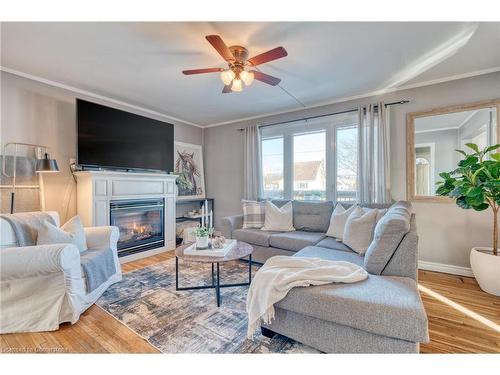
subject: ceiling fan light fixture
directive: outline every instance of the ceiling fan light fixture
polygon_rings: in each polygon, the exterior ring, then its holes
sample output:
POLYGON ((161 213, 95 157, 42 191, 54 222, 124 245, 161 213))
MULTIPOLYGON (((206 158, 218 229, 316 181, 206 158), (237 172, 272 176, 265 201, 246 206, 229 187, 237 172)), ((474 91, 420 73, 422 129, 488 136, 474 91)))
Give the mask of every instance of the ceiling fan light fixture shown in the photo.
POLYGON ((242 81, 241 79, 234 79, 232 82, 231 90, 235 92, 241 92, 243 88, 242 81))
POLYGON ((245 83, 246 86, 250 86, 252 83, 254 79, 254 73, 245 71, 241 71, 243 72, 240 72, 240 76, 241 80, 245 83))
POLYGON ((226 85, 230 85, 233 80, 236 76, 236 74, 230 69, 229 69, 221 72, 221 78, 222 82, 226 85))

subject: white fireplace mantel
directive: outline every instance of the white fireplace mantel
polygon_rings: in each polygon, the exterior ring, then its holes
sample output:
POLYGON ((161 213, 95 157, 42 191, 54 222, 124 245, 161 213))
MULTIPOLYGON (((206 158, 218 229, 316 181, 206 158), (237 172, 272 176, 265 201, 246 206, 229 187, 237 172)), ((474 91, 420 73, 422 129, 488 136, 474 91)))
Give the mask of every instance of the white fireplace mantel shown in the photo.
POLYGON ((165 203, 165 226, 164 230, 166 246, 119 258, 122 263, 152 255, 162 252, 175 249, 175 208, 176 190, 175 181, 177 176, 173 175, 154 173, 142 173, 107 171, 82 171, 74 173, 77 179, 77 211, 82 220, 84 226, 103 226, 110 225, 110 201, 158 198, 163 198, 165 203))

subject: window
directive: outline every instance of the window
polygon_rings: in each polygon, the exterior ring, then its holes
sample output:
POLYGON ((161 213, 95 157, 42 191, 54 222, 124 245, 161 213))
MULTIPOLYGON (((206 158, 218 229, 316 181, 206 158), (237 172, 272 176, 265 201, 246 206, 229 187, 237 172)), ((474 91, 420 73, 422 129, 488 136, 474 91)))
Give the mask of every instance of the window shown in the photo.
POLYGON ((261 161, 263 198, 268 198, 306 200, 331 200, 352 201, 356 200, 357 180, 357 131, 358 115, 355 113, 340 114, 307 121, 298 121, 261 128, 261 161))
POLYGON ((309 133, 293 135, 293 182, 294 186, 293 193, 293 199, 298 200, 322 200, 326 199, 326 173, 325 169, 326 163, 326 131, 321 131, 309 133))
POLYGON ((262 155, 263 193, 263 197, 275 199, 284 198, 283 181, 284 177, 283 170, 283 137, 275 137, 275 138, 262 139, 261 151, 262 155))
POLYGON ((357 185, 358 153, 358 136, 357 127, 351 126, 346 126, 336 128, 336 148, 337 152, 336 159, 336 178, 335 180, 337 196, 337 201, 352 201, 356 200, 357 185))

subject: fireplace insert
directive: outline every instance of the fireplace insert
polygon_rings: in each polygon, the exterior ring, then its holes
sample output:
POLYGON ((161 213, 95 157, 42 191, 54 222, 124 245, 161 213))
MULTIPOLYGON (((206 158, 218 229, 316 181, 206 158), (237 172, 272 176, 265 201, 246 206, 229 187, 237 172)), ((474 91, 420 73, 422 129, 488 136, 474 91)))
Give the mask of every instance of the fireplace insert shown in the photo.
POLYGON ((112 201, 110 204, 110 224, 118 227, 120 233, 117 247, 119 256, 129 255, 143 251, 165 246, 164 227, 164 199, 149 199, 147 200, 124 200, 112 201))

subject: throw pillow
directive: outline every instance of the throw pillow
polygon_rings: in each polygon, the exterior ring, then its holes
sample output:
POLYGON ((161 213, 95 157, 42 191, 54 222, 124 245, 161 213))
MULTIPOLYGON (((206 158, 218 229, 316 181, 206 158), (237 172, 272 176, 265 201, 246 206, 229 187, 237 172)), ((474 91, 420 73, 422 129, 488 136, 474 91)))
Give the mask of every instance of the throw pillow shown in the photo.
POLYGON ((347 219, 357 206, 356 204, 353 205, 346 210, 340 203, 337 203, 333 212, 331 216, 330 221, 329 227, 326 233, 326 235, 330 237, 334 237, 340 240, 342 240, 347 219))
POLYGON ((410 231, 411 210, 412 208, 409 202, 400 201, 391 206, 387 213, 377 224, 374 231, 374 238, 366 252, 364 262, 365 267, 368 272, 374 274, 381 274, 393 255, 403 238, 410 231))
POLYGON ((294 231, 293 222, 293 207, 291 201, 285 204, 280 208, 278 207, 270 201, 266 201, 265 206, 265 221, 264 226, 260 229, 266 231, 278 231, 285 232, 294 231))
POLYGON ((242 228, 245 229, 252 228, 259 229, 264 226, 265 216, 265 203, 263 202, 254 201, 246 200, 242 200, 243 210, 243 224, 242 228))
POLYGON ((357 206, 348 218, 346 222, 343 237, 343 243, 362 256, 366 252, 372 240, 373 232, 376 221, 378 210, 372 209, 366 211, 361 207, 357 206))
POLYGON ((75 216, 68 221, 60 228, 59 228, 47 221, 44 222, 38 232, 37 245, 55 244, 64 243, 70 243, 76 245, 81 253, 86 250, 88 250, 83 226, 79 217, 80 216, 75 216))
POLYGON ((371 210, 375 210, 377 212, 376 219, 376 223, 387 213, 388 209, 381 209, 373 208, 363 207, 363 211, 364 209, 365 213, 371 211, 371 210))

